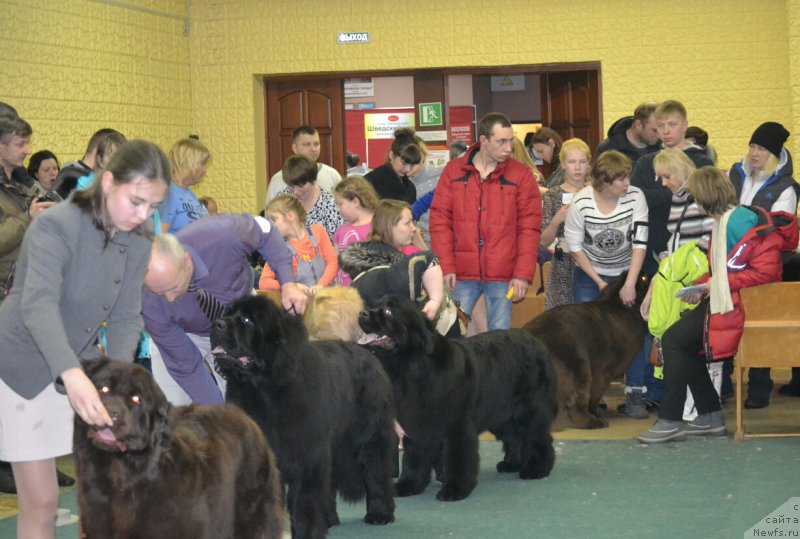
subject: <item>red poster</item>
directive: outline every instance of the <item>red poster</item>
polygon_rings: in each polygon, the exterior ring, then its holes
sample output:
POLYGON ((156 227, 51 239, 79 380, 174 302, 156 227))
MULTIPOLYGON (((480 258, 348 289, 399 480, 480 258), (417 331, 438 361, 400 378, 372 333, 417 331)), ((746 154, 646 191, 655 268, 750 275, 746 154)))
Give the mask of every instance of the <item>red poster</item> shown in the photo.
POLYGON ((468 145, 472 145, 475 141, 475 111, 474 106, 458 106, 449 108, 449 121, 450 125, 449 130, 449 141, 458 140, 462 140, 468 145))
POLYGON ((372 169, 382 165, 386 162, 388 151, 392 142, 391 138, 386 139, 380 138, 367 140, 365 134, 365 115, 386 114, 396 113, 400 115, 404 113, 413 113, 415 109, 405 108, 381 108, 383 109, 345 110, 346 134, 346 150, 358 154, 362 162, 372 169))

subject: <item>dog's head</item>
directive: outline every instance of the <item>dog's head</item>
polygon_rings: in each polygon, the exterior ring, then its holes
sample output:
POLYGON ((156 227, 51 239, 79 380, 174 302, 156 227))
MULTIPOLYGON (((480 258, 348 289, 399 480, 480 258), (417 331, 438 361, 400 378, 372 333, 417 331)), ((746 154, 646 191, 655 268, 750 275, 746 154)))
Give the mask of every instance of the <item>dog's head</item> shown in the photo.
POLYGON ((433 351, 433 341, 432 336, 435 330, 432 324, 412 300, 397 296, 384 296, 375 307, 361 313, 359 321, 362 330, 368 334, 372 334, 376 337, 369 341, 368 345, 397 349, 405 351, 420 351, 428 354, 433 351))
MULTIPOLYGON (((621 303, 619 299, 619 293, 627 278, 628 272, 627 270, 620 275, 618 279, 604 288, 597 300, 604 301, 609 301, 621 303)), ((651 278, 644 274, 640 274, 636 281, 636 299, 634 307, 638 310, 648 290, 651 278)))
POLYGON ((150 451, 160 446, 166 437, 170 428, 171 406, 149 372, 139 365, 105 358, 83 362, 84 371, 97 389, 101 400, 113 421, 112 427, 98 427, 86 425, 76 413, 76 422, 84 427, 92 444, 97 448, 110 452, 121 452, 136 453, 150 451))
POLYGON ((229 306, 226 316, 217 319, 212 326, 210 339, 216 370, 229 381, 236 380, 258 385, 266 381, 283 386, 294 376, 299 360, 299 350, 308 339, 305 329, 300 318, 290 315, 268 298, 261 296, 246 296, 235 301, 229 306))
POLYGON ((342 340, 350 342, 356 342, 362 334, 359 324, 359 316, 364 307, 364 302, 356 289, 349 287, 334 286, 322 289, 309 301, 303 316, 303 320, 311 340, 342 340))

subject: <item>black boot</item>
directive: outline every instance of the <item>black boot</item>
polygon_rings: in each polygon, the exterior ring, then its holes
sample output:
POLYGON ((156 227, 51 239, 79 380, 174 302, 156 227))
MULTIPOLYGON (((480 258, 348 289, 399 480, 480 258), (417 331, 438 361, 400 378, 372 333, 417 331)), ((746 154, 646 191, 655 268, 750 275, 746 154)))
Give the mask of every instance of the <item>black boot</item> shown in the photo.
POLYGON ((800 368, 796 367, 792 367, 792 377, 790 382, 782 386, 779 390, 779 394, 789 396, 800 397, 800 368))
POLYGON ((11 494, 16 494, 17 492, 15 481, 11 467, 9 463, 3 462, 0 466, 0 492, 11 494))
POLYGON ((57 481, 59 487, 69 487, 75 485, 75 479, 60 471, 56 469, 57 473, 57 481))

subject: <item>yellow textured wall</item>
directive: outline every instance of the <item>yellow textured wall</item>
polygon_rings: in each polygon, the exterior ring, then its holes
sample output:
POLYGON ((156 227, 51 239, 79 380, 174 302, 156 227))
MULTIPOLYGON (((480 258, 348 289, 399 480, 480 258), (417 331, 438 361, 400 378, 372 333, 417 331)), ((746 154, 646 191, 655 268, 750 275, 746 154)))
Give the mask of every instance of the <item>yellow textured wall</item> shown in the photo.
MULTIPOLYGON (((366 70, 598 61, 602 63, 603 114, 605 127, 644 100, 680 99, 688 106, 690 122, 706 128, 725 168, 742 155, 754 127, 767 119, 783 122, 794 133, 800 128, 800 0, 673 0, 562 0, 550 2, 499 0, 486 4, 440 0, 131 0, 129 4, 190 18, 190 37, 183 37, 183 21, 89 0, 0 0, 0 75, 0 100, 14 104, 34 127, 33 149, 50 148, 64 160, 80 157, 90 134, 99 127, 114 126, 130 137, 147 137, 166 148, 189 131, 198 132, 211 149, 215 161, 197 192, 217 197, 225 211, 253 211, 259 208, 264 190, 263 108, 260 75, 366 70), (336 45, 338 31, 370 31, 372 42, 366 45, 336 45)), ((790 138, 790 147, 798 151, 800 136, 790 138)))
MULTIPOLYGON (((34 129, 31 145, 33 150, 50 149, 64 162, 81 158, 91 134, 99 128, 111 127, 119 130, 129 138, 147 138, 159 144, 166 150, 179 138, 190 133, 192 120, 191 85, 189 66, 189 39, 184 36, 182 20, 87 0, 0 0, 0 100, 13 104, 34 129)), ((140 0, 127 3, 183 17, 187 16, 187 0, 140 0)))
POLYGON ((644 100, 680 99, 688 107, 690 123, 707 128, 720 157, 720 165, 727 168, 745 152, 751 131, 763 120, 777 120, 796 132, 800 127, 800 72, 790 81, 790 54, 794 67, 800 63, 800 3, 796 0, 674 0, 670 2, 651 0, 562 0, 555 2, 499 0, 486 4, 440 0, 241 0, 237 1, 191 0, 191 65, 195 128, 208 140, 218 158, 213 175, 224 182, 216 186, 207 181, 201 190, 214 189, 227 209, 254 210, 260 203, 263 161, 256 162, 258 120, 254 121, 254 101, 260 98, 252 83, 255 75, 454 66, 483 66, 594 61, 602 62, 603 118, 606 127, 644 100), (338 31, 370 31, 372 41, 365 45, 336 45, 338 31))

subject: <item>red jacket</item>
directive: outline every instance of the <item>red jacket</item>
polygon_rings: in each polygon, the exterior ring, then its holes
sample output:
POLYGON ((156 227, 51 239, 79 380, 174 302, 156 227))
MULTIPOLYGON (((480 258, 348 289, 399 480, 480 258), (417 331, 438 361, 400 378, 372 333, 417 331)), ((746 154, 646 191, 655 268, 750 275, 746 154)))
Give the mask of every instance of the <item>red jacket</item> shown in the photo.
POLYGON ((531 282, 537 260, 538 246, 541 230, 541 198, 535 178, 528 167, 510 157, 498 165, 488 178, 480 182, 480 174, 473 164, 474 157, 480 149, 480 144, 476 144, 463 156, 448 163, 441 174, 433 199, 430 215, 431 247, 438 257, 444 274, 455 273, 458 280, 507 281, 515 277, 531 282), (481 237, 484 245, 479 247, 481 237))
MULTIPOLYGON (((745 313, 741 303, 739 289, 751 287, 781 280, 782 272, 781 252, 793 250, 798 244, 798 224, 795 216, 785 212, 777 212, 769 213, 759 207, 746 207, 758 214, 758 221, 736 244, 727 255, 728 278, 734 309, 726 314, 712 314, 709 319, 710 306, 707 312, 704 327, 704 343, 707 360, 714 361, 732 357, 737 353, 740 340, 744 329, 745 313)), ((707 275, 698 280, 698 284, 707 281, 710 276, 707 275)), ((709 267, 711 264, 711 252, 709 248, 709 267)))

